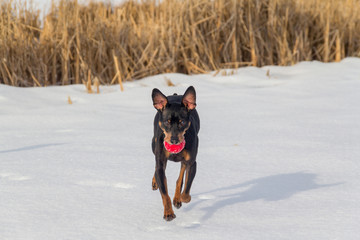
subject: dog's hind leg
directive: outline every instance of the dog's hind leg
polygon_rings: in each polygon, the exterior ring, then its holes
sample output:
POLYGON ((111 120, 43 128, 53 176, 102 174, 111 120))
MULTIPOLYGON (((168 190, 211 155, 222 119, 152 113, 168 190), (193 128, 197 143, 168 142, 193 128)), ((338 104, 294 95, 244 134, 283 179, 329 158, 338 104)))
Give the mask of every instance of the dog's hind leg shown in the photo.
POLYGON ((173 204, 175 207, 179 209, 182 205, 180 198, 181 196, 181 192, 183 184, 183 180, 184 174, 186 168, 186 164, 185 163, 181 163, 181 167, 179 176, 176 182, 176 187, 175 194, 173 200, 173 204))
POLYGON ((186 171, 186 175, 184 191, 182 193, 180 198, 181 200, 181 202, 187 203, 191 201, 190 191, 192 183, 194 179, 196 172, 196 162, 193 162, 193 164, 187 167, 186 171))

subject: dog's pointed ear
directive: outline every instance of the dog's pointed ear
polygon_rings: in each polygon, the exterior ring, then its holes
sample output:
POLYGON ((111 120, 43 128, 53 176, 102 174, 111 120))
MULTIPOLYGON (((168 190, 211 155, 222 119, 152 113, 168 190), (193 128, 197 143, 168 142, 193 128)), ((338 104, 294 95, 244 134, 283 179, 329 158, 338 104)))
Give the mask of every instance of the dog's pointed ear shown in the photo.
POLYGON ((193 86, 190 86, 185 92, 182 99, 182 102, 188 110, 192 110, 195 109, 196 105, 196 94, 195 90, 193 86))
POLYGON ((153 106, 158 110, 162 111, 166 106, 168 102, 168 100, 164 94, 159 90, 156 88, 154 88, 152 92, 152 94, 153 106))

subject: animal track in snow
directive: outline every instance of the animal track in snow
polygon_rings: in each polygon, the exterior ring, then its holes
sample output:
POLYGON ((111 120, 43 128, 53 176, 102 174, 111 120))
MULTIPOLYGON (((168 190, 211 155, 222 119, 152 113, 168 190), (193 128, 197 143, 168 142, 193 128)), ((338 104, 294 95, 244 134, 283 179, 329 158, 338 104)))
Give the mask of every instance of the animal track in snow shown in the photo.
POLYGON ((130 184, 122 183, 117 183, 112 186, 116 188, 129 189, 134 187, 134 186, 130 184))
POLYGON ((199 195, 198 198, 204 200, 209 200, 217 198, 213 195, 207 195, 203 194, 205 195, 199 195))
POLYGON ((179 224, 179 226, 186 228, 192 228, 197 227, 201 224, 200 223, 199 221, 194 221, 190 222, 184 222, 179 224))
POLYGON ((162 226, 149 226, 144 229, 149 232, 154 232, 165 231, 171 229, 167 226, 166 226, 160 225, 162 226))
POLYGON ((31 178, 27 176, 23 176, 19 174, 6 172, 2 172, 4 173, 0 173, 0 179, 3 179, 11 181, 25 181, 31 179, 31 178))
POLYGON ((109 187, 125 189, 129 189, 134 188, 134 185, 120 182, 114 183, 104 181, 100 180, 84 180, 86 181, 82 181, 75 183, 78 185, 90 187, 109 187))

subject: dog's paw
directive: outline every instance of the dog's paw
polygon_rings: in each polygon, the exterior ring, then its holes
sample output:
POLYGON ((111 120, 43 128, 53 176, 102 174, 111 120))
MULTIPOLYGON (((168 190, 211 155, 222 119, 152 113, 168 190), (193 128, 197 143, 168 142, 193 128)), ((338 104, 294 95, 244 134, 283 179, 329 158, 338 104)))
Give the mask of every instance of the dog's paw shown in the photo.
POLYGON ((182 204, 182 203, 179 199, 175 199, 174 197, 173 202, 174 207, 178 209, 181 208, 182 204))
POLYGON ((163 218, 167 221, 171 221, 176 218, 176 215, 173 213, 169 213, 165 214, 163 218))
POLYGON ((156 191, 157 189, 158 191, 158 186, 156 182, 155 184, 153 181, 152 186, 152 190, 156 191))
POLYGON ((191 201, 191 197, 190 194, 186 194, 184 193, 182 194, 181 195, 181 199, 180 197, 181 201, 181 202, 188 203, 191 201))
POLYGON ((156 182, 155 177, 152 179, 152 190, 154 190, 154 191, 158 189, 158 186, 156 182))

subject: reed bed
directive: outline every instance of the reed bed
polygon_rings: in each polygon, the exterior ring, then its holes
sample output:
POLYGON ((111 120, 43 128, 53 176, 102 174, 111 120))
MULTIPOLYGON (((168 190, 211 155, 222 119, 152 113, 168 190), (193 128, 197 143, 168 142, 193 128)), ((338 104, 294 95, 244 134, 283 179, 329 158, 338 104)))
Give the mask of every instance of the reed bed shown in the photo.
POLYGON ((347 56, 360 57, 360 0, 166 0, 145 0, 140 2, 130 1, 116 7, 101 3, 78 4, 76 0, 63 0, 52 3, 51 10, 40 20, 40 11, 15 1, 0 1, 0 83, 16 86, 37 86, 62 85, 97 82, 101 84, 114 84, 162 73, 175 72, 190 74, 204 73, 225 68, 236 68, 244 66, 291 65, 300 61, 318 60, 325 62, 338 61, 347 56))

